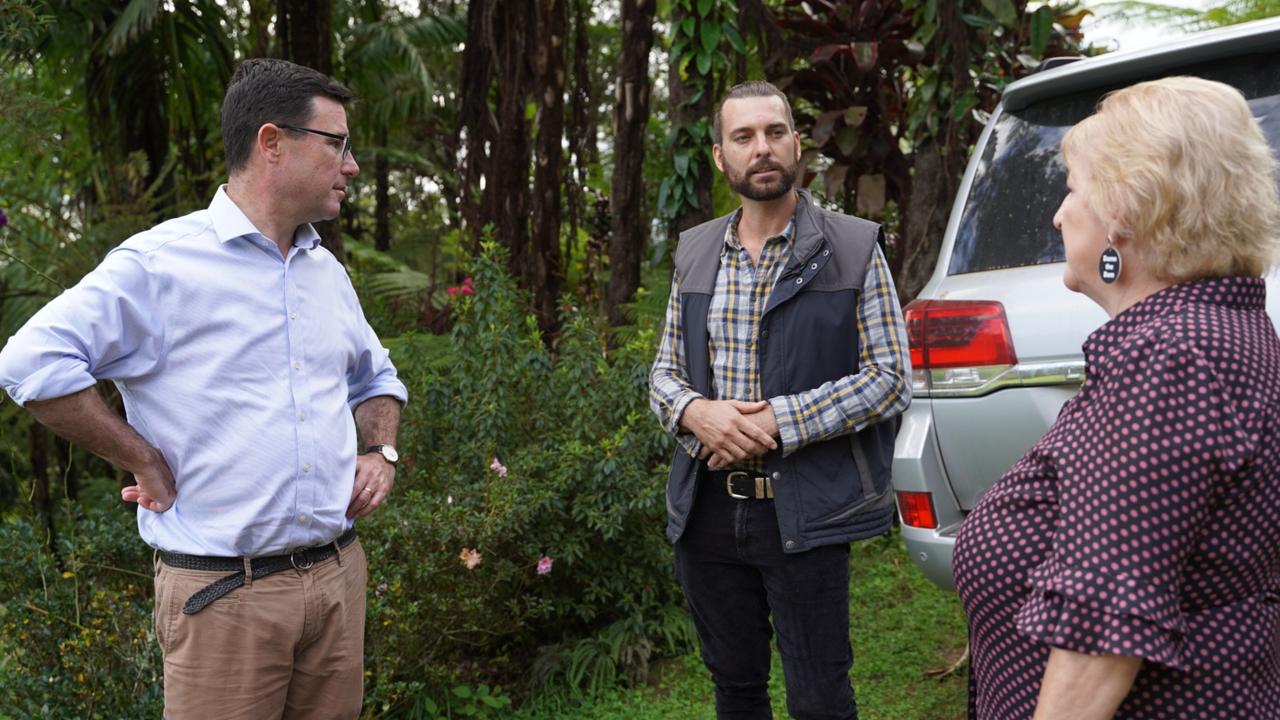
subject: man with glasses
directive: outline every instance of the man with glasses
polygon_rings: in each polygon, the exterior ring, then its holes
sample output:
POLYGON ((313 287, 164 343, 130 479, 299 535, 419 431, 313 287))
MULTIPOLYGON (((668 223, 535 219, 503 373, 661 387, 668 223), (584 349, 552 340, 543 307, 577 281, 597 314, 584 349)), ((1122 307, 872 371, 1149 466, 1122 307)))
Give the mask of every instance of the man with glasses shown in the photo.
POLYGON ((345 108, 351 91, 318 72, 280 60, 253 59, 236 69, 221 111, 229 178, 206 209, 160 224, 114 248, 94 271, 38 312, 0 351, 0 384, 49 428, 135 476, 121 497, 138 505, 139 534, 157 550, 155 632, 164 654, 165 716, 173 718, 356 718, 361 710, 366 564, 353 522, 378 508, 392 489, 397 458, 394 448, 405 389, 363 313, 351 283, 310 223, 336 217, 358 165, 352 157, 345 108), (128 420, 115 415, 93 388, 100 378, 117 383, 128 420))

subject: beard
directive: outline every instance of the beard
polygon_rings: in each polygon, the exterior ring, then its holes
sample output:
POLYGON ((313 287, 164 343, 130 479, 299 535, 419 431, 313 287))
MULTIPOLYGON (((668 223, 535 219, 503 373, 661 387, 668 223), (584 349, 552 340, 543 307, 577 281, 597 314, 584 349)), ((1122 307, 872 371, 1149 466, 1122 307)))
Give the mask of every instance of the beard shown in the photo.
POLYGON ((769 160, 765 160, 747 168, 745 172, 739 173, 726 163, 724 174, 729 185, 739 195, 750 200, 761 202, 771 201, 780 198, 792 190, 798 174, 798 163, 794 163, 789 166, 769 160), (763 185, 753 184, 753 176, 768 171, 776 171, 778 175, 777 179, 763 185))

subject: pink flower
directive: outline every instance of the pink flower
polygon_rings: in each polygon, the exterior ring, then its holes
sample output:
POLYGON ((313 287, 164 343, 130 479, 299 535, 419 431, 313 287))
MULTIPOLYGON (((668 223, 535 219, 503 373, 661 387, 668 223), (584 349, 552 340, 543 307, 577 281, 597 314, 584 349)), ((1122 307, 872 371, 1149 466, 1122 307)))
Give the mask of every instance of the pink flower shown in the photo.
POLYGON ((459 289, 462 295, 468 296, 473 295, 475 291, 472 279, 471 277, 465 277, 459 289))
POLYGON ((497 473, 500 478, 506 477, 508 470, 500 461, 497 457, 494 457, 489 467, 497 473))
POLYGON ((468 570, 472 570, 482 562, 482 555, 476 550, 464 547, 461 552, 459 557, 468 570))
POLYGON ((457 297, 460 291, 458 287, 451 286, 446 289, 447 294, 451 297, 457 297))
POLYGON ((551 572, 553 564, 553 559, 545 555, 537 562, 537 575, 545 575, 551 572))

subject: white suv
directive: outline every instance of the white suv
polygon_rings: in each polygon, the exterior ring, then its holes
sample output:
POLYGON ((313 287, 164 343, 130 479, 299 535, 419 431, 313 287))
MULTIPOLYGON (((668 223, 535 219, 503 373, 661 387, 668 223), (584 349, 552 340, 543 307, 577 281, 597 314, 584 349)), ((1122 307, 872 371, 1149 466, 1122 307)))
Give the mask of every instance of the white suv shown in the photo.
MULTIPOLYGON (((1140 81, 1171 75, 1196 75, 1230 84, 1243 91, 1273 148, 1280 148, 1280 19, 1270 19, 1192 35, 1153 49, 1111 54, 1057 65, 1009 85, 975 147, 953 207, 934 274, 916 299, 905 308, 912 355, 914 401, 903 417, 892 470, 905 543, 918 566, 937 585, 953 589, 951 561, 954 541, 966 514, 991 485, 1040 438, 1085 378, 1081 343, 1108 318, 1097 305, 1063 287, 1063 243, 1051 220, 1066 191, 1066 173, 1058 148, 1065 131, 1091 113, 1105 92, 1140 81)), ((1268 276, 1268 312, 1280 319, 1280 275, 1268 276)))

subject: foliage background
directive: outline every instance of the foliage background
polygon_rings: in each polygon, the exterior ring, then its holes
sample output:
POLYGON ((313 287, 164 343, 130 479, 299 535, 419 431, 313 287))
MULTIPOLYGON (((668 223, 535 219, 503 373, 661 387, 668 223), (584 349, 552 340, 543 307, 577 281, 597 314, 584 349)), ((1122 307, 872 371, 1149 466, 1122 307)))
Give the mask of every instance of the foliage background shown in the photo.
MULTIPOLYGON (((822 203, 886 223, 896 284, 909 299, 933 265, 945 215, 971 146, 1002 86, 1055 55, 1085 52, 1079 3, 1035 0, 503 0, 0 0, 0 336, 8 337, 49 299, 87 273, 112 246, 161 219, 204 207, 225 174, 217 119, 221 95, 236 61, 260 55, 284 57, 330 72, 358 92, 350 120, 361 171, 339 221, 322 226, 325 242, 344 260, 371 322, 385 342, 412 393, 401 435, 402 466, 393 502, 360 526, 370 557, 366 713, 372 717, 507 717, 514 702, 527 717, 608 717, 610 703, 657 708, 707 691, 662 534, 664 477, 672 445, 652 420, 644 394, 677 231, 734 208, 735 199, 710 164, 709 118, 716 98, 734 82, 765 76, 790 93, 805 146, 805 181, 822 203)), ((151 559, 116 491, 127 477, 49 433, 6 399, 0 403, 0 537, 8 549, 0 573, 0 717, 156 717, 161 702, 159 657, 151 630, 151 559)), ((937 631, 892 638, 923 651, 908 663, 875 638, 858 666, 860 684, 891 683, 869 706, 872 717, 956 717, 963 679, 922 680, 925 668, 953 661, 963 642, 956 604, 917 577, 894 538, 860 549, 855 578, 875 607, 854 606, 855 624, 885 638, 908 622, 888 607, 913 608, 910 623, 937 631), (905 688, 925 699, 907 709, 894 703, 905 688)), ((1140 2, 1111 2, 1108 11, 1202 27, 1275 14, 1275 0, 1230 0, 1198 16, 1140 2)))

